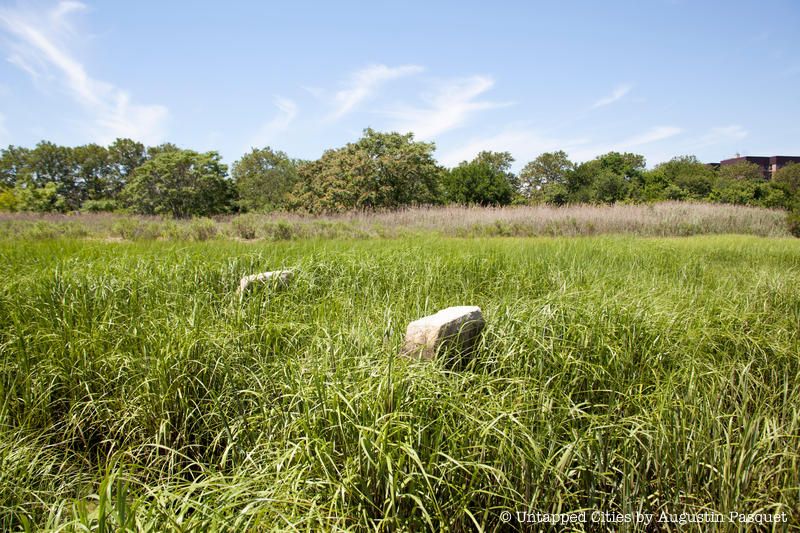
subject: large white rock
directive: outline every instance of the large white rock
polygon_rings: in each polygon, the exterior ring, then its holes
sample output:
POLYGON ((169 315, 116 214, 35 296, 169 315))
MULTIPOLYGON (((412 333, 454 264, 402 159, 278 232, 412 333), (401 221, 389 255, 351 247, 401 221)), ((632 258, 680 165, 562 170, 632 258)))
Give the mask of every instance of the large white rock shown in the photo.
POLYGON ((264 272, 243 277, 240 281, 238 292, 243 294, 247 289, 255 284, 264 284, 271 282, 284 287, 290 282, 294 275, 293 271, 287 270, 282 270, 280 271, 264 272))
POLYGON ((402 352, 404 355, 417 356, 427 359, 433 358, 442 345, 446 344, 462 353, 468 353, 472 351, 485 324, 480 307, 475 306, 458 306, 447 308, 436 313, 411 322, 407 328, 404 347, 402 352))

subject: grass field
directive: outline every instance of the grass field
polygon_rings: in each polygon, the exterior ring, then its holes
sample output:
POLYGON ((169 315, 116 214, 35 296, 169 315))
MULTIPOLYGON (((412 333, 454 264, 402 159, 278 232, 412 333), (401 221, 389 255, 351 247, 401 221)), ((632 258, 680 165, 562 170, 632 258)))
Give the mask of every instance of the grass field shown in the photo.
MULTIPOLYGON (((779 529, 800 529, 800 240, 746 236, 518 238, 466 239, 419 236, 384 240, 298 240, 283 242, 107 242, 80 240, 2 241, 0 251, 0 529, 293 530, 502 530, 528 527, 500 519, 502 511, 708 512, 787 513, 779 529), (488 323, 475 357, 463 368, 396 358, 407 322, 451 305, 480 305, 488 323), (254 291, 241 302, 234 293, 241 275, 280 268, 294 268, 298 275, 287 291, 254 291)), ((662 524, 658 528, 684 531, 735 530, 743 525, 728 523, 715 526, 662 524)), ((586 529, 637 530, 637 525, 600 523, 586 529)))

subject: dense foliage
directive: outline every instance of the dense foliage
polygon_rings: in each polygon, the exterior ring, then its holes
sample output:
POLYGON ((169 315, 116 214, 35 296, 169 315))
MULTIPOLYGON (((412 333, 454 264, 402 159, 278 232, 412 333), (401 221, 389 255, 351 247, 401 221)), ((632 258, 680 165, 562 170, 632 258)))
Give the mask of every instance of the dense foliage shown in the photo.
POLYGON ((567 176, 574 170, 575 165, 569 159, 567 154, 562 151, 544 153, 524 166, 519 175, 520 187, 520 193, 529 199, 542 192, 547 187, 552 187, 558 185, 562 187, 565 185, 567 176))
POLYGON ((119 139, 107 147, 92 144, 70 148, 43 141, 31 149, 13 146, 0 151, 0 211, 66 212, 71 211, 127 211, 187 217, 239 212, 297 211, 315 213, 330 213, 357 210, 389 209, 422 204, 504 205, 511 204, 580 204, 649 203, 667 200, 698 201, 777 208, 793 211, 800 209, 797 164, 779 170, 772 181, 765 180, 758 165, 746 162, 714 168, 690 156, 679 156, 648 169, 642 154, 610 152, 579 164, 571 161, 565 151, 545 152, 523 166, 518 175, 510 171, 513 159, 509 153, 484 151, 451 169, 442 168, 434 158, 435 144, 415 141, 412 134, 382 133, 366 128, 361 138, 340 148, 328 150, 316 161, 301 161, 269 147, 255 148, 233 163, 230 177, 215 152, 202 154, 167 143, 149 148, 130 139, 119 139), (152 196, 167 191, 163 199, 152 196))
POLYGON ((254 148, 233 164, 231 173, 238 195, 238 206, 245 211, 268 211, 282 209, 286 209, 290 200, 289 195, 299 180, 298 169, 300 161, 290 159, 284 152, 273 150, 269 147, 261 149, 254 148))
POLYGON ((128 183, 122 192, 123 201, 136 213, 151 215, 170 215, 176 218, 183 218, 195 215, 202 216, 228 212, 232 209, 234 196, 232 184, 226 179, 227 167, 221 163, 219 155, 214 151, 202 154, 188 150, 167 150, 157 154, 134 170, 128 183))
POLYGON ((380 133, 368 128, 361 139, 338 149, 326 151, 320 159, 302 166, 299 171, 301 179, 295 191, 294 206, 312 213, 346 211, 356 209, 397 208, 405 205, 436 203, 439 199, 439 185, 441 170, 433 156, 434 147, 433 143, 415 142, 412 134, 380 133))
POLYGON ((451 203, 466 205, 506 205, 511 203, 516 192, 516 177, 509 171, 513 158, 509 152, 489 152, 485 151, 480 153, 470 162, 465 161, 444 175, 443 182, 446 200, 451 203))

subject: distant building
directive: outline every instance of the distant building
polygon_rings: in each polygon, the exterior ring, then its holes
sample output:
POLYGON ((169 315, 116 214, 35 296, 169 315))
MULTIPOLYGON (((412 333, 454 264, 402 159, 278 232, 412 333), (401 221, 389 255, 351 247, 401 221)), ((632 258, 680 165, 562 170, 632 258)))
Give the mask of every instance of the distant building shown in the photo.
POLYGON ((760 167, 763 177, 768 180, 772 179, 776 171, 782 168, 791 162, 800 163, 800 156, 773 156, 769 157, 763 156, 737 156, 737 157, 724 160, 717 164, 712 163, 709 165, 718 166, 725 166, 745 162, 754 163, 760 167))

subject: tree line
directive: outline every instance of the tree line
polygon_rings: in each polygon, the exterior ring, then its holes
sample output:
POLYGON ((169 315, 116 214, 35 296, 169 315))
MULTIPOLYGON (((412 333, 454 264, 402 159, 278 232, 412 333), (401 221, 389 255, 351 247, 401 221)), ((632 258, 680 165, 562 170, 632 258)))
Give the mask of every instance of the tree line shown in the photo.
POLYGON ((510 171, 514 160, 509 152, 484 151, 452 168, 442 167, 434 157, 435 144, 414 140, 413 134, 385 133, 365 129, 361 138, 340 148, 327 150, 317 161, 298 160, 272 148, 254 148, 231 165, 230 173, 217 152, 198 152, 167 143, 150 147, 130 139, 118 139, 108 147, 95 144, 66 148, 44 140, 32 148, 10 146, 0 151, 0 211, 63 212, 123 211, 180 218, 242 212, 289 210, 312 213, 329 213, 369 209, 393 209, 411 205, 459 204, 488 205, 647 202, 666 200, 695 200, 798 210, 800 206, 800 164, 790 164, 776 172, 773 180, 765 180, 758 165, 746 162, 716 168, 699 162, 695 156, 679 156, 647 170, 642 154, 610 152, 584 163, 574 163, 564 151, 543 153, 516 173, 510 171))

